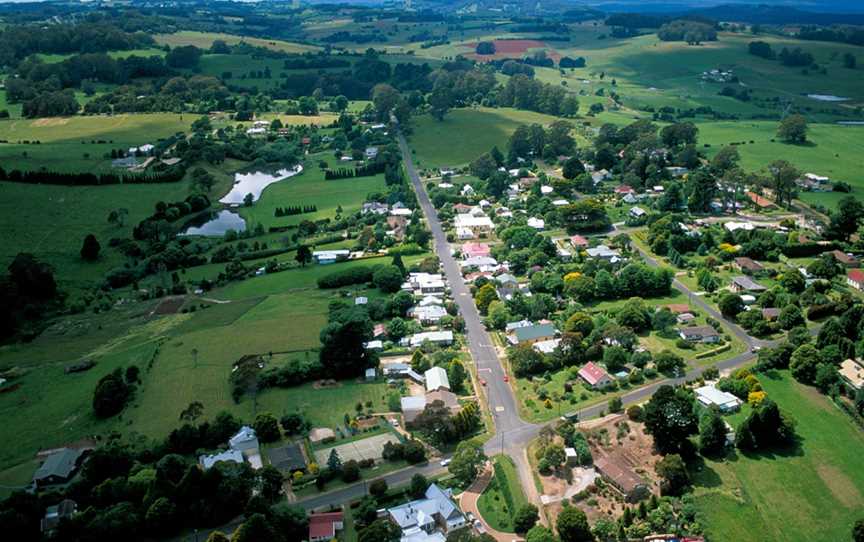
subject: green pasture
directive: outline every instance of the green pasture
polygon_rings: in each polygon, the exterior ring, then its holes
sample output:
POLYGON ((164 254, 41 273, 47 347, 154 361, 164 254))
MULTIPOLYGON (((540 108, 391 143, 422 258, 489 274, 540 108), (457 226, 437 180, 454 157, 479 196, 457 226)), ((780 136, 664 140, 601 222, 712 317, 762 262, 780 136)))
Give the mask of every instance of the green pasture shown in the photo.
POLYGON ((447 114, 442 122, 427 115, 417 117, 414 123, 414 129, 410 139, 410 146, 416 153, 416 162, 419 168, 456 166, 466 164, 496 145, 505 153, 509 136, 521 124, 539 123, 546 126, 559 119, 552 116, 532 112, 505 108, 495 109, 482 107, 469 109, 454 109, 447 114))
POLYGON ((504 532, 513 532, 514 528, 513 521, 515 515, 521 506, 528 503, 519 482, 519 477, 512 459, 505 455, 498 455, 493 458, 495 466, 495 473, 488 487, 481 495, 477 503, 479 511, 485 521, 494 529, 504 532))
POLYGON ((187 31, 179 31, 171 34, 158 34, 153 37, 159 45, 166 45, 173 47, 192 45, 206 50, 210 48, 215 40, 221 40, 231 45, 243 42, 256 46, 268 48, 288 53, 301 53, 317 51, 320 47, 284 41, 240 36, 232 34, 209 32, 187 31))
POLYGON ((258 395, 258 410, 271 412, 278 417, 293 412, 301 412, 314 427, 331 427, 344 426, 344 415, 348 414, 352 416, 356 414, 355 406, 359 402, 365 403, 371 400, 373 412, 387 412, 388 387, 384 382, 372 383, 358 382, 349 380, 339 382, 337 386, 318 389, 311 383, 288 389, 278 389, 268 390, 258 395))
POLYGON ((770 397, 795 420, 800 444, 795 448, 748 455, 732 452, 722 461, 707 460, 699 472, 694 472, 696 501, 707 536, 719 540, 751 540, 753 533, 759 533, 759 540, 793 542, 830 542, 848 539, 854 522, 864 508, 864 471, 861 467, 861 451, 864 447, 864 433, 841 411, 815 389, 798 384, 786 373, 775 377, 760 376, 760 381, 770 397))

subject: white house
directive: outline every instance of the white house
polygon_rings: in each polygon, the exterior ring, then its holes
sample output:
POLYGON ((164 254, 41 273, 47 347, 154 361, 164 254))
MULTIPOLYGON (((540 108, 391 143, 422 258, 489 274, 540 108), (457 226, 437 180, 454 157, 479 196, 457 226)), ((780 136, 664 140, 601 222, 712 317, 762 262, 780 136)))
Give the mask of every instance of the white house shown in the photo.
POLYGON ((457 230, 465 230, 470 231, 473 236, 485 235, 490 233, 494 226, 493 221, 487 216, 474 216, 471 214, 457 214, 454 219, 454 225, 457 230))
POLYGON ((530 227, 539 230, 545 229, 545 220, 536 217, 532 217, 528 219, 527 224, 530 227))
POLYGON ((427 489, 423 498, 394 507, 387 510, 387 515, 391 522, 401 530, 401 542, 424 542, 443 541, 449 533, 469 525, 467 519, 453 501, 451 491, 442 489, 433 483, 427 489))
POLYGON ((443 331, 432 331, 417 333, 409 337, 402 339, 401 344, 410 346, 412 348, 416 348, 422 345, 423 342, 428 341, 434 344, 445 346, 447 346, 453 343, 454 337, 453 332, 449 330, 443 331))
POLYGON ((704 406, 709 407, 713 405, 718 407, 723 412, 730 412, 735 411, 741 406, 742 402, 738 397, 730 393, 722 391, 711 385, 707 385, 695 389, 696 398, 704 406))
POLYGON ((314 251, 312 255, 315 262, 322 265, 330 264, 347 259, 350 255, 350 251, 347 249, 339 249, 335 250, 314 251))
POLYGON ((446 390, 450 391, 450 386, 448 376, 445 370, 441 367, 432 367, 424 373, 427 392, 446 390))

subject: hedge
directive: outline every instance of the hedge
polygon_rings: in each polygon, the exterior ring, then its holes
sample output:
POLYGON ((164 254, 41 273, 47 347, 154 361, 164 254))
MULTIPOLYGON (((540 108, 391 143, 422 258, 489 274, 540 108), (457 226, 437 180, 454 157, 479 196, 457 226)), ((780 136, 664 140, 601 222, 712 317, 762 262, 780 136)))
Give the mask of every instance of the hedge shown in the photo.
POLYGON ((368 266, 354 267, 331 273, 322 277, 317 280, 318 287, 324 289, 341 287, 356 284, 362 284, 371 282, 375 271, 381 266, 379 264, 374 266, 368 266))

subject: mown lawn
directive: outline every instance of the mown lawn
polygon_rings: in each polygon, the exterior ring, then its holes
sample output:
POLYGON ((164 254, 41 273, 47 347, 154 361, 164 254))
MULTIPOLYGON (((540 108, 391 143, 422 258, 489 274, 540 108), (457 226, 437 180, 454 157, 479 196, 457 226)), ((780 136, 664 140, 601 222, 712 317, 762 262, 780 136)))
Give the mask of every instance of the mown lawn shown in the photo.
POLYGON ((707 461, 703 470, 695 475, 697 502, 708 536, 713 540, 751 540, 757 532, 759 540, 791 542, 829 542, 849 540, 852 525, 864 509, 864 470, 860 453, 864 446, 864 432, 817 390, 797 383, 785 372, 771 378, 760 375, 760 381, 770 397, 795 420, 800 446, 791 449, 752 455, 733 453, 724 461, 707 461))
POLYGON ((514 532, 513 519, 516 512, 520 507, 528 502, 521 487, 515 465, 510 457, 503 455, 498 455, 493 458, 495 466, 495 474, 490 484, 478 500, 478 508, 484 520, 494 529, 504 532, 514 532))

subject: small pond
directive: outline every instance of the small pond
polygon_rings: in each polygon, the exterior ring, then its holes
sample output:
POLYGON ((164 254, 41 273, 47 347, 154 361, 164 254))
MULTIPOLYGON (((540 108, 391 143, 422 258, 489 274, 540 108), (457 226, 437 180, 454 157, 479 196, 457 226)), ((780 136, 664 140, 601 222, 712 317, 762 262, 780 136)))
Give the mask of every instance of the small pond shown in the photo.
POLYGON ((240 215, 235 212, 227 210, 222 210, 217 212, 203 213, 191 221, 187 223, 187 229, 180 235, 218 236, 222 236, 229 230, 233 230, 238 232, 246 230, 246 222, 240 215))
POLYGON ((298 174, 303 170, 302 165, 298 165, 291 168, 286 168, 280 169, 274 172, 268 172, 258 171, 235 174, 235 182, 231 190, 227 195, 220 199, 220 203, 231 205, 239 205, 243 204, 245 195, 252 193, 253 197, 253 201, 257 201, 260 197, 264 189, 271 184, 285 179, 298 174))

